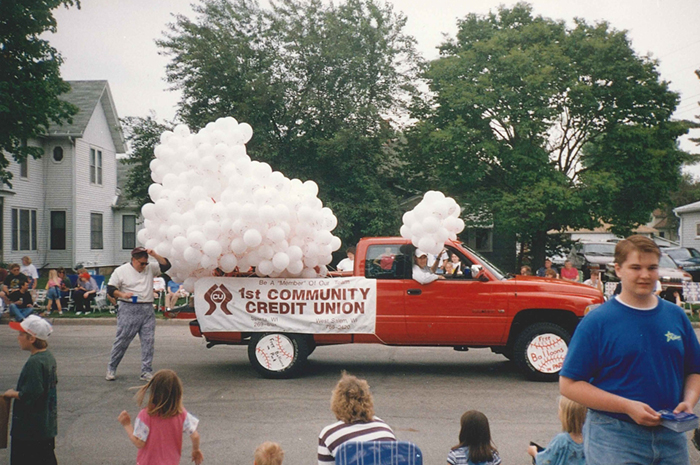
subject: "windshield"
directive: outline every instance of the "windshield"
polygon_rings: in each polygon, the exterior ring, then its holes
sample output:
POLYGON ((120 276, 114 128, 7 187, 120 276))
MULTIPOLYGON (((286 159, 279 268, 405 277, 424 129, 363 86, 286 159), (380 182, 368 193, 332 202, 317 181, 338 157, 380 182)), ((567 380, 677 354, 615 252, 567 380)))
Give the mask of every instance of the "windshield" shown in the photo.
POLYGON ((503 280, 505 277, 505 273, 504 273, 494 265, 491 263, 481 255, 470 248, 462 244, 462 246, 474 255, 479 258, 482 263, 486 269, 496 276, 497 280, 503 280))
POLYGON ((691 258, 691 253, 686 249, 675 249, 673 250, 668 250, 668 255, 674 259, 675 260, 686 260, 691 258))
POLYGON ((585 255, 614 256, 615 247, 615 243, 604 243, 602 244, 583 244, 583 251, 585 255))
POLYGON ((659 267, 676 269, 678 267, 677 266, 669 256, 665 254, 662 254, 659 261, 659 267))

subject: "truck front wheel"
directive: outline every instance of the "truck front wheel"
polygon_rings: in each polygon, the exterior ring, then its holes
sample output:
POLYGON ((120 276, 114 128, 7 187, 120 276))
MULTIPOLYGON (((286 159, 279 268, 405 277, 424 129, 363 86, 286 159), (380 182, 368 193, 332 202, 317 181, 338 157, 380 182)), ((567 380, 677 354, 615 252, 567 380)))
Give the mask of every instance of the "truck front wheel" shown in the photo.
POLYGON ((565 329, 553 323, 543 322, 537 322, 525 328, 515 341, 513 359, 517 365, 529 379, 541 381, 557 381, 568 349, 571 336, 565 329))
POLYGON ((266 378, 275 379, 284 379, 296 376, 306 361, 309 354, 309 347, 306 339, 302 336, 293 334, 275 333, 254 333, 248 345, 248 351, 249 361, 256 371, 266 378))

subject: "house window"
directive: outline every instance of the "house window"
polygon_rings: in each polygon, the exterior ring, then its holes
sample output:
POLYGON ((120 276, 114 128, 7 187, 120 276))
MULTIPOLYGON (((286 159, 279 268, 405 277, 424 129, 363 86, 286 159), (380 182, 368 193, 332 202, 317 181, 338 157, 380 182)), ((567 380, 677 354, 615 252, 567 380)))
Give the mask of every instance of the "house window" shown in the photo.
POLYGON ((122 219, 122 249, 132 249, 136 247, 135 239, 136 239, 136 215, 124 215, 122 219))
POLYGON ((62 161, 64 156, 63 152, 63 148, 59 146, 56 146, 53 150, 53 160, 56 162, 60 162, 62 161))
POLYGON ((36 217, 36 210, 22 209, 13 208, 11 221, 12 235, 12 250, 37 250, 36 226, 37 222, 36 217))
POLYGON ((95 184, 102 185, 102 151, 94 149, 90 149, 90 183, 95 184))
POLYGON ((103 249, 103 215, 99 213, 91 213, 91 249, 103 249))
POLYGON ((468 230, 468 245, 478 252, 493 252, 493 232, 492 228, 477 228, 468 230))
POLYGON ((28 161, 29 160, 25 159, 24 160, 20 162, 20 177, 23 178, 28 178, 28 161))
POLYGON ((700 237, 700 223, 696 223, 696 237, 700 237))
POLYGON ((50 211, 50 249, 55 250, 66 250, 66 211, 50 211))

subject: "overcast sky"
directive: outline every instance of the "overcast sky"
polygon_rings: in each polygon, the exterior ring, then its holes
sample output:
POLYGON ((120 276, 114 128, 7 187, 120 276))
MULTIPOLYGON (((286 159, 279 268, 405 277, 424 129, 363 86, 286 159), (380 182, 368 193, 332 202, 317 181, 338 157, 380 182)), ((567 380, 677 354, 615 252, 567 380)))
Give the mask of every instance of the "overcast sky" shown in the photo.
MULTIPOLYGON (((145 116, 153 109, 159 119, 170 119, 174 117, 179 94, 169 90, 165 78, 166 57, 159 56, 154 41, 160 37, 175 13, 192 17, 191 0, 81 0, 81 9, 55 9, 59 32, 46 36, 63 56, 62 77, 67 80, 105 79, 109 82, 119 116, 145 116)), ((589 22, 608 21, 614 28, 628 30, 634 49, 641 55, 648 54, 660 60, 659 68, 662 78, 670 82, 671 89, 680 93, 681 100, 675 117, 691 119, 700 113, 700 81, 692 71, 700 68, 700 2, 696 0, 535 0, 530 2, 536 14, 555 19, 564 19, 569 25, 574 17, 581 17, 589 22)), ((510 6, 515 3, 495 0, 393 0, 394 10, 403 12, 408 19, 406 32, 417 39, 419 49, 425 58, 437 58, 436 48, 443 40, 443 34, 455 35, 456 20, 470 13, 485 14, 503 4, 510 6)), ((700 154, 700 148, 686 140, 682 142, 683 149, 700 154)), ((695 130, 693 135, 700 138, 700 130, 695 130)), ((695 167, 692 172, 700 174, 700 167, 695 167)))

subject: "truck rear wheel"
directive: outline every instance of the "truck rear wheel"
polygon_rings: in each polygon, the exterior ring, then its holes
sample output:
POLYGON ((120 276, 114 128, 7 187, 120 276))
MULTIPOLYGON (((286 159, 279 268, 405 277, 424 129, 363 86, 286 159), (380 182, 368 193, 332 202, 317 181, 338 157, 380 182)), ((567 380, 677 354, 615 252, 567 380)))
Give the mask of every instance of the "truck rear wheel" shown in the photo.
POLYGON ((553 323, 539 322, 526 327, 517 338, 514 345, 513 359, 518 367, 522 370, 529 379, 541 381, 557 381, 568 349, 571 336, 564 328, 553 323))
POLYGON ((294 334, 276 333, 254 333, 248 345, 248 351, 249 361, 256 371, 266 378, 275 379, 284 379, 296 376, 305 363, 309 353, 309 347, 306 339, 302 336, 294 334))

